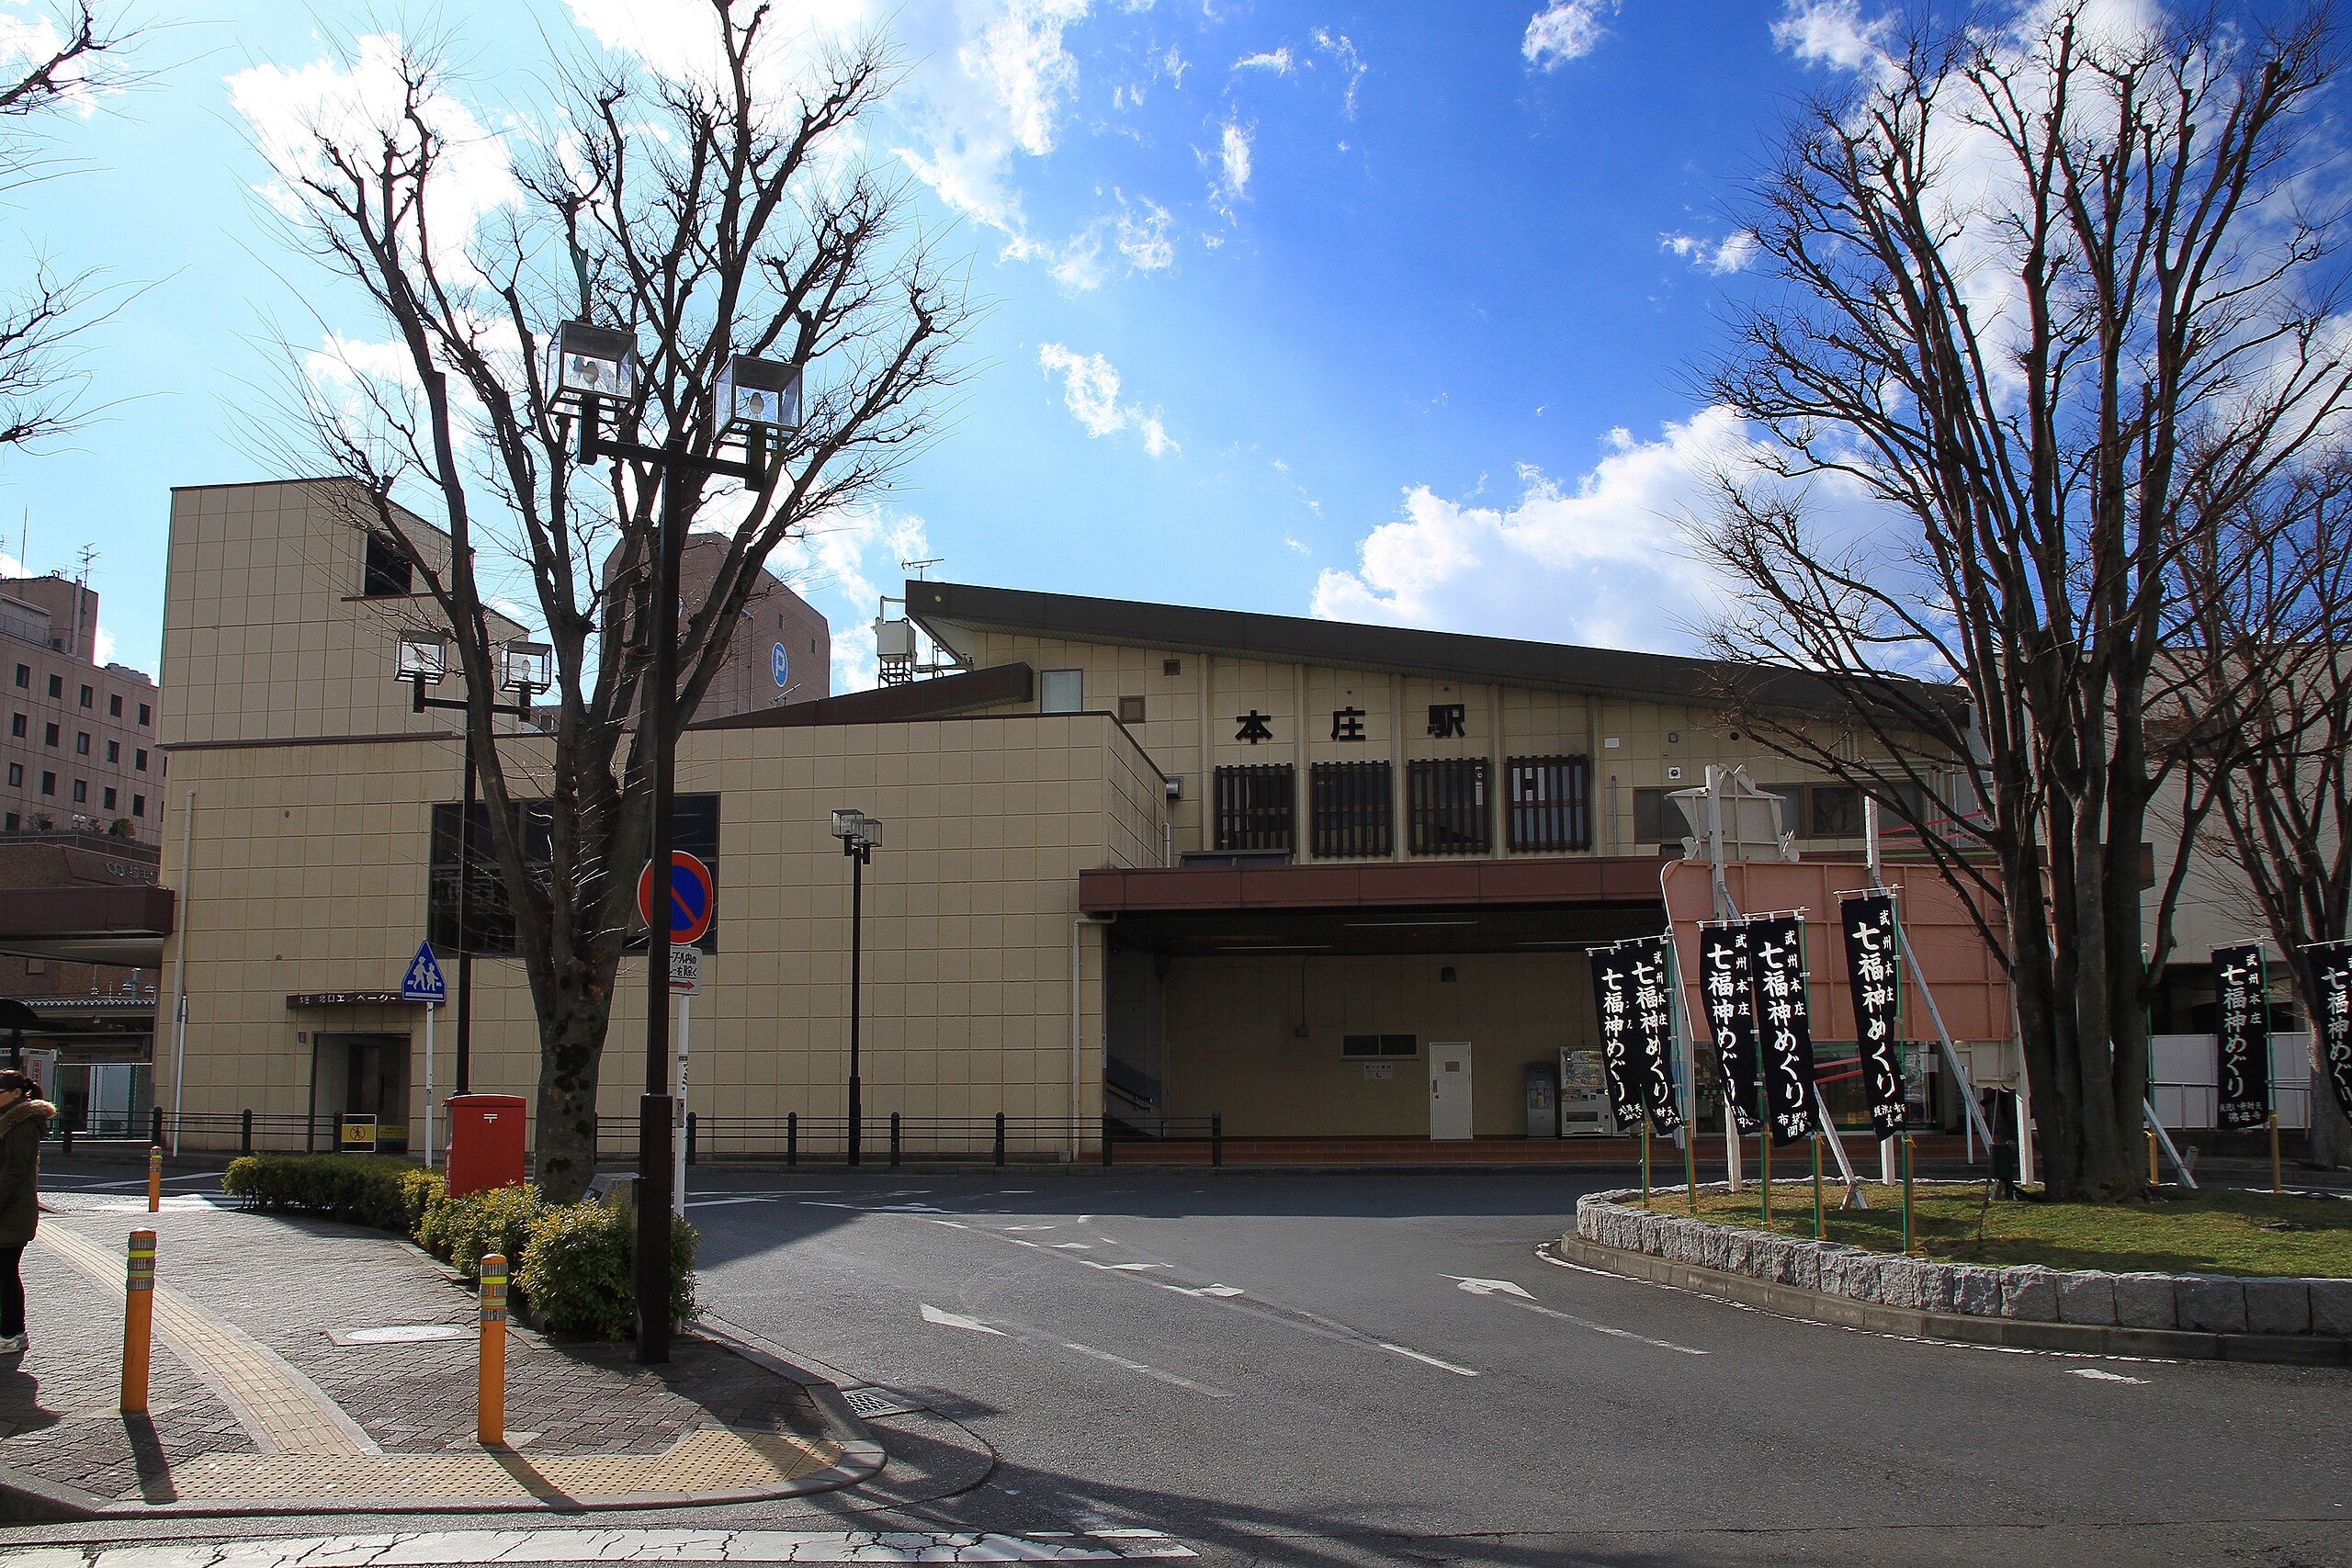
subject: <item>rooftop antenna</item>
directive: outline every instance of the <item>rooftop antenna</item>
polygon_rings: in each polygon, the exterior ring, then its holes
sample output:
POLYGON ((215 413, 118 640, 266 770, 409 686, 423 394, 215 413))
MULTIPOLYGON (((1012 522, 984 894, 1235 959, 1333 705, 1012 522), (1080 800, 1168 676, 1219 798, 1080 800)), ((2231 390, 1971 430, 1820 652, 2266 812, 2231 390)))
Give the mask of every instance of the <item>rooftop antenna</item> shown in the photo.
POLYGON ((79 573, 75 581, 79 585, 86 587, 91 571, 99 553, 93 545, 85 544, 79 552, 79 573))
POLYGON ((928 581, 924 574, 929 567, 943 564, 944 558, 931 558, 926 559, 902 560, 899 563, 901 570, 914 572, 917 581, 928 581))

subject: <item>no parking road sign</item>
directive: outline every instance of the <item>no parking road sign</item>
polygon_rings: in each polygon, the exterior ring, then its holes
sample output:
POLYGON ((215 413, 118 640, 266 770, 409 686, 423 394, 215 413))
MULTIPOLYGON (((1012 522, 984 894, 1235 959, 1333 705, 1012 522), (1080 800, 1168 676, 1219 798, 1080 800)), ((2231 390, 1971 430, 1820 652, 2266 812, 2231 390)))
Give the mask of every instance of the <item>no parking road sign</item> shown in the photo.
MULTIPOLYGON (((695 856, 683 850, 672 852, 669 907, 670 942, 674 944, 696 942, 707 931, 715 910, 715 884, 709 868, 695 856)), ((640 915, 650 928, 652 921, 652 868, 650 863, 639 880, 638 901, 640 915)))

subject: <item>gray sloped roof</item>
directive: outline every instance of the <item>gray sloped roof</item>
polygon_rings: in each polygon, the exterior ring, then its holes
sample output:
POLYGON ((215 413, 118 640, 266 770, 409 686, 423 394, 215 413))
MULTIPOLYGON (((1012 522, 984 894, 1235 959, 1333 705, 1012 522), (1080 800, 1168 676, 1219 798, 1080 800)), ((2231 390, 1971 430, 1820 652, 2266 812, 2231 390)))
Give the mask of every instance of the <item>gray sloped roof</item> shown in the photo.
POLYGON ((1800 673, 1702 659, 1278 615, 910 580, 904 588, 909 615, 945 648, 958 649, 957 627, 1020 632, 1136 647, 1258 658, 1578 693, 1708 704, 1735 690, 1770 706, 1836 713, 1848 705, 1828 683, 1800 673))

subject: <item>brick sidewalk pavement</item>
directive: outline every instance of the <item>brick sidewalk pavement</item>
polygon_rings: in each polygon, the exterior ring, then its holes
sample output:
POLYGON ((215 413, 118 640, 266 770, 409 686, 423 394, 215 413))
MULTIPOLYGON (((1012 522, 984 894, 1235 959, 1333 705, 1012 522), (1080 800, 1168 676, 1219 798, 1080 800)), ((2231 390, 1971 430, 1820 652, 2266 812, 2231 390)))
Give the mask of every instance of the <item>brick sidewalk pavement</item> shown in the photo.
POLYGON ((100 1513, 372 1506, 608 1506, 782 1495, 845 1483, 870 1472, 879 1452, 780 1368, 698 1335, 681 1334, 669 1366, 639 1367, 628 1346, 558 1344, 510 1325, 506 1451, 476 1445, 474 1297, 452 1273, 402 1240, 355 1227, 176 1201, 151 1216, 141 1201, 59 1194, 26 1261, 35 1343, 14 1371, 0 1361, 0 1493, 47 1494, 54 1510, 100 1513), (158 1230, 156 1348, 150 1427, 119 1416, 122 1256, 129 1231, 143 1224, 158 1230), (384 1341, 355 1330, 457 1328, 458 1337, 384 1341))

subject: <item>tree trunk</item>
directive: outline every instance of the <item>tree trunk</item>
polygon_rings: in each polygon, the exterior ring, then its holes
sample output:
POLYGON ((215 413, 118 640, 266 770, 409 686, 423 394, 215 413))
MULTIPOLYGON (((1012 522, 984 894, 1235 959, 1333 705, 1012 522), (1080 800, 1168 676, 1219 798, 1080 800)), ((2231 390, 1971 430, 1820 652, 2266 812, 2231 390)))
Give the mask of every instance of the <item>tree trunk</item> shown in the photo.
POLYGON ((2348 1121, 2337 1100, 2328 1076, 2323 1068, 2314 1064, 2312 1073, 2312 1122, 2309 1140, 2312 1161, 2323 1168, 2352 1168, 2352 1119, 2348 1121))
POLYGON ((610 976, 605 984, 561 998, 559 1010, 542 1012, 540 1075, 538 1078, 535 1170, 537 1184, 550 1202, 576 1202, 586 1191, 597 1164, 597 1090, 601 1057, 609 1022, 610 976))

